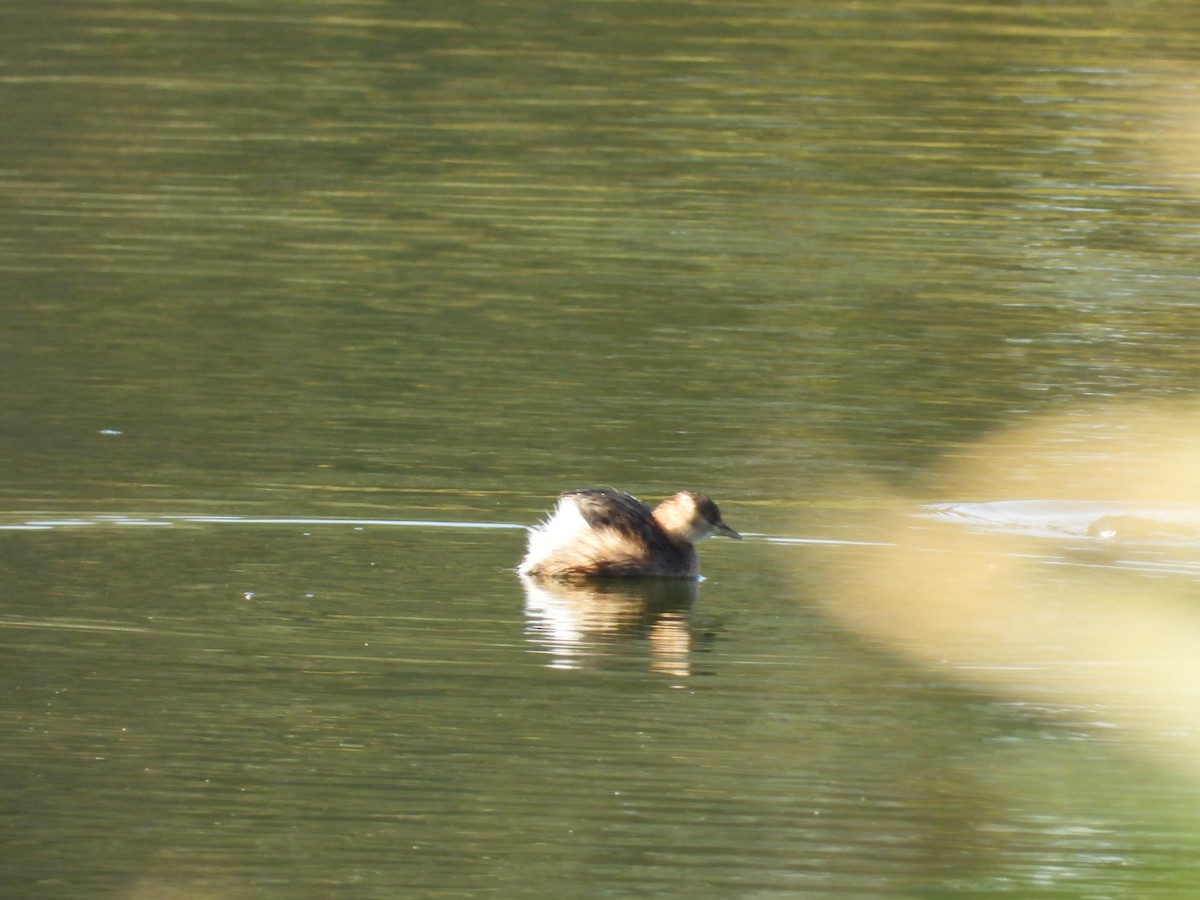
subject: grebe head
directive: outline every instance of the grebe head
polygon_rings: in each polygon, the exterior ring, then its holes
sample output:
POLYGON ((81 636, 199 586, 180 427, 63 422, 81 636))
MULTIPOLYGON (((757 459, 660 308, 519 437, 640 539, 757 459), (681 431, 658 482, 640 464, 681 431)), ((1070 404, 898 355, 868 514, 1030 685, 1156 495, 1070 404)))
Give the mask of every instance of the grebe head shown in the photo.
POLYGON ((682 491, 661 502, 653 511, 653 516, 663 530, 674 539, 693 544, 714 533, 740 540, 742 536, 724 523, 717 505, 707 496, 699 492, 682 491))

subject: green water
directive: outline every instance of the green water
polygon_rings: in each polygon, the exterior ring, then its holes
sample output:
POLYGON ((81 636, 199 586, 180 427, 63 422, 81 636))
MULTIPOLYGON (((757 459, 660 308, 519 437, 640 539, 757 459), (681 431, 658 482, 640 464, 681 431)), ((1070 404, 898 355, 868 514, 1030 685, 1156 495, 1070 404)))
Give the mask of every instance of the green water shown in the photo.
MULTIPOLYGON (((1196 784, 1156 742, 1111 726, 1102 696, 1090 707, 1033 678, 998 690, 937 666, 938 652, 846 614, 839 584, 877 563, 869 548, 772 543, 764 535, 869 541, 896 491, 925 500, 988 500, 986 479, 944 475, 996 430, 1063 415, 1070 434, 1035 442, 1066 497, 1107 482, 1105 453, 1077 455, 1080 435, 1127 434, 1102 404, 1191 401, 1200 378, 1200 158, 1195 154, 1200 36, 1193 4, 878 2, 101 2, 74 0, 0 10, 0 335, 0 526, 74 519, 42 530, 0 530, 0 723, 0 893, 7 897, 792 896, 1185 896, 1196 887, 1196 784), (747 541, 703 544, 704 581, 685 597, 532 596, 512 572, 524 545, 517 524, 534 522, 563 488, 612 483, 652 500, 684 487, 708 491, 747 541)), ((1164 582, 1186 597, 1194 581, 1164 570, 1118 582, 1135 605, 1164 582)))

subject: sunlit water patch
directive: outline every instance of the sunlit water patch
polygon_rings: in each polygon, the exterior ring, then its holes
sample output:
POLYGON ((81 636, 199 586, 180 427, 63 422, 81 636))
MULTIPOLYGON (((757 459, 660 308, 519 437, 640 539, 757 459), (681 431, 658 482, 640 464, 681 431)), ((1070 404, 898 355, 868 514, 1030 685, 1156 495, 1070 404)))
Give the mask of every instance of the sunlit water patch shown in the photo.
POLYGON ((1200 507, 1186 503, 1171 504, 1118 501, 1007 500, 994 502, 926 504, 916 514, 930 520, 960 524, 974 530, 1044 537, 1095 537, 1110 540, 1139 540, 1190 541, 1200 549, 1200 507))

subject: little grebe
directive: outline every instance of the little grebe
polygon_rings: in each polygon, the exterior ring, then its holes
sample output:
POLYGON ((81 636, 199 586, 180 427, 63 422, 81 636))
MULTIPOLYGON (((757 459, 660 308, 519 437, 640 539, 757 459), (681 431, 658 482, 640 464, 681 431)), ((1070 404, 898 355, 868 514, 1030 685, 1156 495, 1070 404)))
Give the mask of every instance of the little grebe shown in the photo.
POLYGON ((697 577, 699 570, 694 544, 715 532, 739 540, 741 536, 723 522, 717 505, 702 493, 682 490, 651 509, 627 493, 613 489, 586 489, 563 492, 550 518, 529 531, 528 552, 518 568, 519 574, 540 577, 635 576, 697 577))

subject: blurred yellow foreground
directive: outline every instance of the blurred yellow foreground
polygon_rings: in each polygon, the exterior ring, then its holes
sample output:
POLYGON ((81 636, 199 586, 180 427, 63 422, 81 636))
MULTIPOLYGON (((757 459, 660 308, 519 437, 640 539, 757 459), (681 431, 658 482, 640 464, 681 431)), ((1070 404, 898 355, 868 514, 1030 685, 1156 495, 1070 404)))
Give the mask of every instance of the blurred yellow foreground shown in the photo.
MULTIPOLYGON (((885 496, 879 539, 889 546, 854 549, 861 556, 831 575, 826 596, 832 611, 846 626, 929 667, 1000 692, 1131 745, 1200 777, 1200 578, 1121 564, 1130 548, 1101 538, 1054 541, 996 533, 972 532, 968 526, 919 518, 910 504, 885 496)), ((1076 410, 995 434, 949 458, 928 487, 942 499, 979 502, 1019 499, 1099 500, 1194 503, 1200 510, 1200 409, 1191 406, 1155 405, 1076 410)), ((1172 550, 1200 557, 1200 545, 1172 550)))

